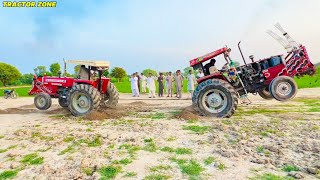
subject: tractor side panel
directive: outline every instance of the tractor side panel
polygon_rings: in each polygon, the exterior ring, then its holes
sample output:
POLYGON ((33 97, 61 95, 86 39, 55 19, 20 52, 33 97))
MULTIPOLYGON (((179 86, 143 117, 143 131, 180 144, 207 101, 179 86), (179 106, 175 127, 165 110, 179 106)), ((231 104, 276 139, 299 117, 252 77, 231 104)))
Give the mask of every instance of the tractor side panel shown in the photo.
POLYGON ((43 77, 39 77, 33 81, 33 86, 31 90, 30 90, 28 94, 31 95, 37 94, 43 92, 48 94, 53 97, 58 97, 58 88, 59 86, 66 87, 72 87, 73 83, 74 82, 72 78, 68 78, 50 77, 45 76, 43 77))
POLYGON ((287 75, 287 72, 284 64, 279 64, 279 65, 263 70, 262 71, 262 72, 266 79, 265 84, 270 84, 273 79, 279 76, 283 75, 287 75))
POLYGON ((110 82, 110 78, 103 78, 102 81, 101 93, 105 94, 107 90, 108 86, 108 85, 110 82))

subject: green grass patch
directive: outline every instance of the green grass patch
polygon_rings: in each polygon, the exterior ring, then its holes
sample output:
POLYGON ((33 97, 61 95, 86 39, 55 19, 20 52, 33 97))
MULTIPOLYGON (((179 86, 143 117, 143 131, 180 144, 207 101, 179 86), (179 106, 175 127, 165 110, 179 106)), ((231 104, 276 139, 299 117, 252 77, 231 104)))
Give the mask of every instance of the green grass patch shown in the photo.
POLYGON ((256 152, 259 153, 264 153, 265 149, 263 146, 259 146, 256 148, 256 152))
POLYGON ((17 170, 7 170, 0 173, 0 180, 11 179, 12 179, 17 176, 17 175, 19 171, 17 170))
POLYGON ((85 139, 81 139, 77 142, 80 143, 85 143, 89 146, 87 147, 95 147, 102 146, 103 142, 102 141, 102 137, 99 135, 94 136, 93 138, 89 139, 90 138, 85 139))
POLYGON ((137 175, 137 173, 135 172, 128 172, 122 177, 136 177, 137 175))
POLYGON ((188 148, 177 148, 175 151, 175 153, 179 155, 186 154, 192 154, 192 150, 188 148))
POLYGON ((320 87, 320 82, 319 84, 320 78, 320 66, 317 67, 317 73, 312 76, 304 76, 299 78, 295 77, 294 80, 295 80, 297 84, 299 89, 302 88, 311 88, 320 87))
MULTIPOLYGON (((14 88, 18 95, 18 96, 23 97, 29 96, 28 93, 28 92, 31 88, 31 85, 30 87, 18 87, 14 88)), ((0 89, 0 96, 4 96, 3 91, 5 89, 13 89, 10 87, 6 87, 8 88, 4 88, 0 89)))
POLYGON ((149 142, 151 143, 145 143, 145 147, 144 145, 143 150, 150 152, 156 152, 157 148, 156 144, 153 142, 149 142))
POLYGON ((128 158, 123 159, 119 160, 119 163, 123 165, 127 165, 133 162, 132 161, 132 160, 128 158))
POLYGON ((43 135, 39 132, 33 132, 31 136, 33 138, 39 138, 41 140, 48 141, 46 142, 54 140, 54 137, 50 136, 45 136, 43 135))
POLYGON ((224 170, 226 168, 225 164, 221 163, 219 163, 218 167, 217 165, 218 170, 224 170))
POLYGON ((152 115, 151 118, 152 119, 162 119, 166 118, 166 117, 164 113, 156 113, 152 115))
POLYGON ((93 169, 91 168, 83 168, 82 170, 87 176, 91 176, 93 173, 93 169))
POLYGON ((188 124, 192 124, 197 122, 199 120, 195 119, 191 119, 187 121, 188 124))
POLYGON ((1 139, 2 139, 6 136, 1 135, 0 138, 1 139))
POLYGON ((204 169, 199 163, 194 160, 189 160, 181 159, 171 158, 172 161, 177 163, 179 167, 180 168, 182 173, 188 175, 189 177, 194 179, 198 177, 204 170, 204 169))
POLYGON ((63 155, 67 153, 72 153, 76 151, 75 146, 76 148, 76 144, 71 144, 73 145, 68 145, 68 147, 60 152, 58 155, 63 155))
POLYGON ((68 136, 64 138, 63 141, 68 143, 69 142, 74 141, 74 136, 68 136))
POLYGON ((156 174, 151 174, 143 178, 143 180, 166 180, 172 178, 169 176, 164 174, 160 174, 158 173, 156 174))
POLYGON ((204 158, 204 163, 205 165, 209 165, 216 161, 215 157, 211 156, 207 157, 205 160, 204 158))
POLYGON ((299 171, 299 167, 292 165, 284 165, 282 169, 283 171, 288 172, 295 171, 299 171))
POLYGON ((112 179, 114 178, 121 172, 122 168, 121 166, 115 166, 109 165, 111 166, 105 166, 100 169, 99 169, 98 173, 99 172, 101 176, 101 179, 112 179))
POLYGON ((141 150, 141 147, 137 146, 135 146, 128 144, 122 144, 119 148, 119 149, 123 149, 127 150, 128 154, 132 157, 133 157, 135 156, 137 151, 141 150))
POLYGON ((250 178, 248 179, 255 180, 294 180, 294 178, 286 176, 281 176, 270 173, 264 173, 264 174, 256 176, 257 177, 250 178))
POLYGON ((171 141, 176 141, 177 138, 175 136, 171 136, 167 138, 166 141, 173 142, 171 141))
POLYGON ((150 171, 155 172, 159 172, 169 170, 173 168, 169 165, 157 165, 159 166, 154 166, 150 168, 150 171))
POLYGON ((44 160, 44 158, 43 157, 39 157, 38 154, 34 153, 26 155, 25 155, 21 161, 22 163, 30 165, 38 165, 43 164, 44 160))
POLYGON ((183 126, 183 130, 189 130, 199 134, 203 134, 207 132, 212 129, 210 126, 201 126, 195 125, 191 125, 189 126, 183 126))
POLYGON ((160 151, 173 153, 174 151, 175 153, 175 149, 167 146, 162 148, 161 147, 160 151))

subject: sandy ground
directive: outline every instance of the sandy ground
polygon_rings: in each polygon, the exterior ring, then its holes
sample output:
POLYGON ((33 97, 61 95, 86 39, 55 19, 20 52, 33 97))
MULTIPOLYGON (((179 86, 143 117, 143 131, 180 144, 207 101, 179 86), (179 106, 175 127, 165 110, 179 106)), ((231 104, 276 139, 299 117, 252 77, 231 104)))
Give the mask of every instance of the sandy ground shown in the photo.
POLYGON ((286 102, 279 102, 275 100, 267 101, 258 96, 250 95, 251 105, 239 105, 235 115, 228 119, 218 119, 198 116, 191 108, 191 99, 161 98, 149 99, 146 94, 138 98, 134 98, 127 94, 121 94, 118 108, 111 110, 101 110, 85 117, 77 118, 73 117, 65 110, 59 107, 57 101, 53 101, 52 107, 46 111, 38 111, 33 105, 33 98, 5 99, 0 99, 0 180, 5 172, 14 172, 13 178, 20 179, 97 179, 102 178, 133 179, 237 179, 260 178, 268 173, 278 176, 292 176, 296 178, 315 179, 320 178, 320 88, 300 90, 294 100, 286 102), (300 169, 293 172, 284 169, 289 166, 300 169))

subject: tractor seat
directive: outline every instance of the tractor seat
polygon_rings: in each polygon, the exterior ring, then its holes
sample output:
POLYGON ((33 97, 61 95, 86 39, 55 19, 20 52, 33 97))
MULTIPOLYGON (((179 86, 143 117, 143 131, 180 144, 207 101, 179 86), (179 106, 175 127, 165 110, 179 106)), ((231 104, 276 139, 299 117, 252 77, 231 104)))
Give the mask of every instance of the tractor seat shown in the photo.
POLYGON ((11 90, 4 90, 4 93, 11 93, 11 90))

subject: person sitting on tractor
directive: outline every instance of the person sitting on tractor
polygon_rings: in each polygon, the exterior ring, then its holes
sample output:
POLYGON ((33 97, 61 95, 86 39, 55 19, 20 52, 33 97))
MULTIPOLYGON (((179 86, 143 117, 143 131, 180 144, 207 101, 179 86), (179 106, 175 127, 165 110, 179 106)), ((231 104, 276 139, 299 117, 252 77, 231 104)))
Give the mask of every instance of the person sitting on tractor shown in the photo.
POLYGON ((89 69, 84 66, 86 65, 81 65, 79 72, 79 76, 78 74, 79 79, 84 79, 88 80, 89 78, 89 73, 90 73, 89 69))
POLYGON ((215 66, 216 60, 215 59, 211 59, 210 63, 209 63, 204 66, 206 72, 206 76, 207 75, 213 74, 219 72, 218 70, 215 66))

